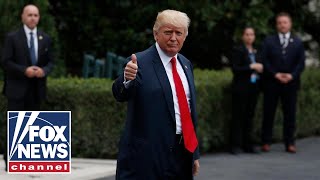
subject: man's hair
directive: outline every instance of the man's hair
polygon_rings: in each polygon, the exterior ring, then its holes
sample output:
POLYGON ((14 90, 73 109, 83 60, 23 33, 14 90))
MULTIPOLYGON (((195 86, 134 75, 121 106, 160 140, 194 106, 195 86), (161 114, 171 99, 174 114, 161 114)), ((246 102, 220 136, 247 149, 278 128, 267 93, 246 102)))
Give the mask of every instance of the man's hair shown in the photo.
POLYGON ((291 15, 289 13, 285 12, 281 12, 277 14, 275 20, 278 21, 276 20, 280 17, 287 17, 291 20, 292 20, 291 15))
POLYGON ((24 5, 21 11, 21 14, 19 15, 22 15, 27 7, 32 6, 38 9, 39 14, 40 14, 40 10, 39 10, 38 6, 37 6, 34 4, 28 4, 24 5))
POLYGON ((188 33, 188 29, 190 22, 190 18, 186 15, 188 14, 179 11, 173 10, 166 10, 159 12, 156 19, 153 29, 154 32, 157 32, 162 26, 167 25, 172 25, 177 27, 181 27, 185 28, 185 31, 187 35, 188 33))

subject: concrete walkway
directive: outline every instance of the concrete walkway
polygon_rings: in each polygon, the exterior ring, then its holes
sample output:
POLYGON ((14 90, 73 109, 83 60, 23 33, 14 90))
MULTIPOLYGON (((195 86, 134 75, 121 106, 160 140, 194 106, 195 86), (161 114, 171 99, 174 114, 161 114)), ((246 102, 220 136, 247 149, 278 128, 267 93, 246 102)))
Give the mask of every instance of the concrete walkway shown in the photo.
POLYGON ((320 180, 320 137, 316 138, 309 138, 297 141, 297 154, 291 154, 284 152, 284 146, 281 144, 273 145, 270 153, 262 153, 254 155, 248 154, 241 154, 236 156, 227 154, 210 155, 204 156, 201 161, 201 173, 195 180, 320 180))
MULTIPOLYGON (((241 154, 236 156, 228 153, 205 155, 201 156, 200 165, 201 167, 199 176, 196 177, 195 180, 320 180, 320 137, 312 137, 296 141, 298 153, 294 154, 285 153, 283 144, 276 144, 271 146, 271 152, 267 153, 253 154, 241 154)), ((98 180, 115 180, 114 176, 110 177, 101 178, 98 180)))
POLYGON ((37 174, 31 175, 21 175, 7 174, 4 170, 4 161, 2 161, 3 157, 4 156, 1 156, 0 167, 0 180, 22 180, 20 179, 27 180, 31 179, 35 180, 39 179, 40 180, 88 180, 102 178, 106 178, 114 175, 116 170, 116 161, 114 160, 108 160, 90 159, 86 159, 72 158, 71 170, 71 174, 59 175, 48 174, 46 175, 37 174))
MULTIPOLYGON (((194 179, 197 180, 320 180, 320 137, 312 137, 296 141, 298 150, 297 154, 291 154, 284 152, 284 148, 282 144, 278 144, 272 145, 270 153, 262 153, 253 155, 249 154, 231 155, 227 153, 204 155, 201 158, 201 168, 200 175, 194 179)), ((4 163, 0 163, 0 178, 5 180, 26 179, 63 180, 88 180, 92 179, 97 180, 115 180, 114 176, 116 167, 116 160, 104 160, 84 159, 72 158, 72 174, 66 175, 9 175, 4 172, 4 163)))

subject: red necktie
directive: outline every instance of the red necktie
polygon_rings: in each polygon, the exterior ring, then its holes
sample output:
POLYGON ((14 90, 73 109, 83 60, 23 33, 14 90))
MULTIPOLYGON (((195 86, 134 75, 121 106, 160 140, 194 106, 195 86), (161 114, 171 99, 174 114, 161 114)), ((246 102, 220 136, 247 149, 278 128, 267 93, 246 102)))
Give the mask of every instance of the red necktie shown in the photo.
POLYGON ((184 142, 185 148, 189 151, 193 153, 198 145, 198 143, 191 117, 190 111, 188 106, 187 99, 183 86, 182 82, 176 68, 176 59, 174 56, 171 60, 172 66, 172 72, 177 95, 180 113, 181 122, 182 126, 182 131, 184 142))

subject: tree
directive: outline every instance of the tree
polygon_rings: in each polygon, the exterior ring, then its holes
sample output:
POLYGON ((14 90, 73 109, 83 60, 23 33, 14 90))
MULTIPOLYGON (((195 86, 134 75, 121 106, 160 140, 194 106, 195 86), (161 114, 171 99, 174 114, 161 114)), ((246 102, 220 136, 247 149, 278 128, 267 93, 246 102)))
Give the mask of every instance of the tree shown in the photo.
POLYGON ((292 14, 294 21, 295 29, 300 31, 304 29, 304 25, 306 22, 306 12, 303 8, 310 0, 285 0, 281 1, 267 0, 202 0, 194 1, 178 0, 174 1, 170 0, 164 1, 129 0, 113 1, 109 0, 93 1, 81 0, 77 1, 67 0, 49 0, 52 7, 52 14, 54 15, 59 34, 59 41, 62 47, 63 55, 69 71, 75 74, 80 74, 82 63, 82 54, 86 51, 94 51, 98 57, 105 57, 106 51, 112 51, 119 55, 130 57, 131 53, 141 51, 154 43, 152 28, 157 12, 167 9, 174 9, 186 12, 191 19, 191 23, 188 36, 182 51, 194 63, 195 67, 220 69, 227 65, 223 61, 224 57, 230 57, 230 52, 232 48, 241 36, 242 28, 247 25, 255 27, 257 35, 257 44, 262 41, 264 37, 274 31, 274 18, 275 14, 281 11, 287 11, 292 14))

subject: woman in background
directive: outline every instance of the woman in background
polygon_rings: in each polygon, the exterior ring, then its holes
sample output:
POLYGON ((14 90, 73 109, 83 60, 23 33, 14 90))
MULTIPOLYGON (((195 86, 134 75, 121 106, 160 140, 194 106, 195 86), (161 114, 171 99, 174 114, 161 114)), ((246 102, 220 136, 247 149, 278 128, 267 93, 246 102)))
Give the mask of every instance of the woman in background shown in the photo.
POLYGON ((253 119, 259 91, 260 75, 263 70, 263 65, 259 62, 259 58, 257 58, 257 51, 254 47, 255 36, 255 32, 254 28, 250 27, 243 28, 242 39, 242 44, 233 50, 232 69, 233 73, 232 92, 232 111, 231 134, 231 154, 237 154, 243 151, 249 153, 258 153, 252 141, 253 123, 253 119))

